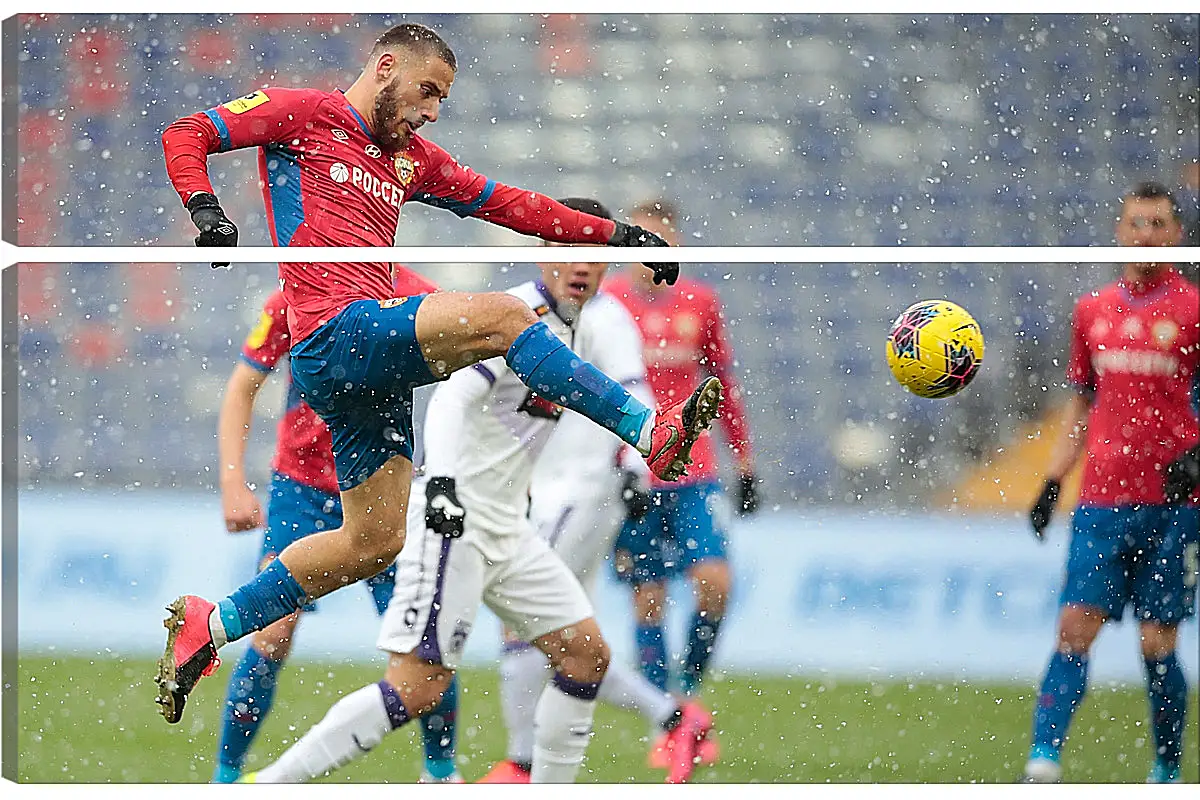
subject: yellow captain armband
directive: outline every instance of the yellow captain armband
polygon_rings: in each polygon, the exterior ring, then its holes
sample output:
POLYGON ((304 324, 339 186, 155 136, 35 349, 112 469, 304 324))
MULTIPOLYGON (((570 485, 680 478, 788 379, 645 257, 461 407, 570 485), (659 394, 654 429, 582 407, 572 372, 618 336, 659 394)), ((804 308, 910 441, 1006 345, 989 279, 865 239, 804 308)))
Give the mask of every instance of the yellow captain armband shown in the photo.
POLYGON ((222 106, 234 114, 240 114, 267 103, 270 99, 266 93, 260 89, 256 91, 227 103, 222 106))

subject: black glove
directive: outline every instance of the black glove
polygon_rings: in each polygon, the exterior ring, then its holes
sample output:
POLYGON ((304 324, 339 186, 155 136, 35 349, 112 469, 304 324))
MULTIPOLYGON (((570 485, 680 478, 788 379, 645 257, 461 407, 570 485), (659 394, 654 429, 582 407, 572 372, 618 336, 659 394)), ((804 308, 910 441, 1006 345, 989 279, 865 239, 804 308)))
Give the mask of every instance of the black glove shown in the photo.
POLYGON ((627 515, 631 520, 640 520, 648 514, 651 506, 651 495, 645 483, 637 473, 628 470, 624 472, 620 496, 625 506, 627 515))
POLYGON ((741 475, 740 482, 738 514, 742 516, 748 516, 756 513, 760 504, 760 499, 757 487, 757 478, 752 474, 741 475))
POLYGON ((427 528, 445 537, 460 538, 464 532, 465 509, 456 497, 455 479, 448 477, 431 477, 426 484, 426 504, 425 519, 427 528))
POLYGON ((1184 504, 1200 484, 1200 444, 1185 452, 1166 467, 1164 478, 1164 494, 1168 504, 1184 504))
POLYGON ((1050 522, 1058 499, 1061 486, 1058 480, 1046 480, 1038 499, 1030 512, 1030 521, 1035 534, 1039 540, 1043 539, 1045 530, 1050 522))
MULTIPOLYGON (((187 206, 193 221, 199 232, 194 243, 199 247, 237 247, 238 231, 236 226, 228 219, 215 196, 209 193, 202 192, 194 195, 189 199, 187 206)), ((229 262, 212 263, 212 268, 229 267, 229 262)))
MULTIPOLYGON (((658 235, 641 227, 617 221, 614 232, 608 243, 610 246, 631 247, 668 247, 668 243, 658 235)), ((654 272, 654 282, 659 285, 665 281, 669 286, 675 284, 679 274, 679 263, 654 263, 642 262, 654 272)))

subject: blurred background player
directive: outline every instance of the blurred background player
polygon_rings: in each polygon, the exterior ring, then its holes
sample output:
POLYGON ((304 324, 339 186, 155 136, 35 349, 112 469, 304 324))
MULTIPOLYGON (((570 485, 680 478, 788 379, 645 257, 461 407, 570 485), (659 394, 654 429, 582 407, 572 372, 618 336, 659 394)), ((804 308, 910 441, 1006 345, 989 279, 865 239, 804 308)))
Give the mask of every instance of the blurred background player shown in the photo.
MULTIPOLYGON (((548 445, 536 462, 531 485, 530 519, 535 529, 574 574, 592 597, 598 568, 608 556, 624 516, 642 517, 649 509, 649 473, 643 461, 621 440, 570 410, 557 410, 558 419, 548 445)), ((599 289, 608 264, 540 263, 546 293, 558 300, 553 310, 574 331, 581 313, 605 315, 606 349, 610 374, 624 376, 623 386, 645 403, 654 402, 645 375, 643 344, 637 325, 619 302, 599 289)), ((500 697, 507 733, 507 758, 495 765, 481 783, 528 783, 534 743, 535 708, 539 696, 551 674, 545 655, 532 646, 507 632, 500 667, 500 697)), ((686 782, 694 770, 694 753, 698 739, 711 727, 711 717, 697 702, 682 704, 627 665, 612 663, 597 695, 599 701, 639 713, 673 743, 667 778, 670 783, 686 782)), ((566 206, 611 219, 610 210, 594 200, 571 198, 562 201, 566 206)))
MULTIPOLYGON (((1200 439, 1194 395, 1200 363, 1200 292, 1168 263, 1149 261, 1126 263, 1121 279, 1079 299, 1074 314, 1067 380, 1079 391, 1071 401, 1071 425, 1056 445, 1040 497, 1031 512, 1031 525, 1040 540, 1052 516, 1062 482, 1086 445, 1087 454, 1079 500, 1072 522, 1072 535, 1058 622, 1057 647, 1050 660, 1035 708, 1032 745, 1024 782, 1057 782, 1062 778, 1061 753, 1071 722, 1087 691, 1088 652, 1106 620, 1121 620, 1126 605, 1132 604, 1139 626, 1156 757, 1148 782, 1162 783, 1179 781, 1188 686, 1175 652, 1179 623, 1194 614, 1200 517, 1194 492, 1200 479, 1200 439)), ((1178 245, 1182 235, 1178 207, 1165 186, 1142 182, 1125 197, 1115 235, 1121 247, 1160 247, 1178 245)))
MULTIPOLYGON (((619 578, 632 584, 636 619, 636 642, 643 674, 655 685, 666 690, 671 684, 664 630, 665 599, 668 579, 684 571, 693 585, 698 602, 675 687, 686 696, 697 694, 717 640, 732 580, 727 555, 728 502, 718 480, 718 449, 710 436, 704 436, 697 444, 687 478, 670 486, 656 480, 650 510, 642 520, 626 522, 616 543, 615 564, 619 578)), ((727 392, 720 419, 738 476, 737 512, 746 516, 757 511, 758 497, 747 420, 725 333, 721 304, 713 289, 695 280, 682 279, 670 288, 654 285, 651 273, 636 265, 607 282, 605 289, 621 301, 637 321, 644 340, 648 380, 659 403, 687 395, 688 386, 705 375, 719 376, 727 392)), ((678 245, 679 211, 665 200, 641 203, 630 218, 655 226, 672 245, 678 245)), ((658 748, 657 764, 662 765, 663 749, 658 748)), ((706 758, 713 758, 713 749, 705 749, 706 758)))
MULTIPOLYGON (((263 569, 287 544, 319 531, 336 529, 341 523, 341 508, 328 427, 302 399, 289 376, 286 408, 278 426, 272 478, 259 570, 263 569)), ((229 377, 218 421, 218 441, 221 460, 220 482, 224 520, 230 534, 255 530, 263 523, 261 506, 245 477, 245 456, 255 401, 264 382, 288 353, 289 341, 285 299, 278 289, 266 299, 258 322, 243 344, 241 361, 229 377)), ((213 782, 230 784, 240 777, 248 751, 272 707, 281 671, 290 651, 301 612, 316 610, 315 602, 255 633, 247 650, 231 674, 225 703, 213 782)), ((446 701, 422 721, 426 761, 423 782, 462 782, 454 763, 455 734, 454 713, 455 682, 446 692, 446 701)), ((395 565, 364 581, 381 616, 393 594, 395 565)), ((421 294, 438 290, 433 283, 406 268, 396 268, 395 288, 399 294, 421 294)))
MULTIPOLYGON (((378 645, 391 655, 384 679, 346 696, 276 762, 254 776, 256 782, 287 783, 312 780, 374 748, 387 735, 438 704, 455 673, 481 604, 485 604, 518 638, 533 644, 548 657, 555 674, 543 687, 536 707, 530 778, 533 783, 569 783, 575 780, 591 736, 595 702, 609 663, 609 651, 594 618, 591 602, 576 578, 528 522, 529 490, 534 465, 563 409, 530 387, 500 355, 455 372, 438 386, 430 400, 424 427, 425 470, 407 510, 412 534, 397 559, 396 592, 381 625, 378 645)), ((608 333, 623 312, 615 302, 587 309, 573 326, 557 312, 584 298, 588 288, 561 279, 548 284, 532 280, 508 292, 541 320, 549 334, 573 345, 571 350, 599 365, 619 385, 641 378, 642 362, 613 347, 608 333)))

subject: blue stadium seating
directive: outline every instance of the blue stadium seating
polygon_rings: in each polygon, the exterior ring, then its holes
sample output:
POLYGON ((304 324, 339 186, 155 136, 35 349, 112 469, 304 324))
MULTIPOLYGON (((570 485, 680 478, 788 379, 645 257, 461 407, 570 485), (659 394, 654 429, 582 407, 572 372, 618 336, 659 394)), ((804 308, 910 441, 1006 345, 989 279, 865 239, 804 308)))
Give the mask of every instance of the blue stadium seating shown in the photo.
MULTIPOLYGON (((545 37, 539 16, 414 15, 443 29, 462 65, 444 115, 428 134, 465 162, 504 181, 560 193, 593 192, 618 210, 657 192, 676 197, 688 215, 684 234, 703 244, 1108 245, 1115 197, 1135 179, 1175 180, 1180 159, 1198 155, 1193 97, 1199 76, 1196 15, 851 15, 715 16, 683 29, 684 16, 580 15, 591 62, 583 74, 550 74, 537 42, 545 37)), ((778 264, 692 268, 719 285, 746 386, 764 471, 780 495, 819 500, 838 496, 838 468, 826 434, 850 418, 936 427, 935 411, 886 382, 879 349, 888 324, 908 304, 929 295, 959 298, 980 318, 989 339, 988 369, 1005 370, 1017 336, 1037 335, 1060 356, 1063 318, 1038 316, 1112 274, 1109 268, 927 267, 778 264)), ((128 59, 115 72, 129 87, 115 115, 78 111, 84 90, 64 66, 61 21, 30 22, 21 33, 20 101, 25 112, 61 109, 71 137, 51 160, 62 224, 48 234, 50 245, 172 241, 189 228, 166 178, 157 137, 169 121, 271 82, 294 85, 354 77, 361 51, 375 33, 402 17, 360 15, 338 36, 290 21, 242 23, 235 16, 73 16, 70 29, 110 28, 128 45, 128 59), (182 56, 199 34, 214 29, 227 36, 231 64, 200 64, 182 56)), ((216 395, 257 304, 274 283, 273 268, 241 266, 229 273, 185 266, 177 327, 147 328, 127 306, 129 277, 118 269, 70 268, 62 275, 60 318, 21 332, 23 389, 38 476, 68 478, 88 460, 131 479, 210 485, 216 395), (124 349, 118 362, 85 370, 68 362, 66 345, 84 315, 118 329, 124 349)), ((247 244, 267 243, 252 159, 221 156, 218 184, 247 244)), ((401 225, 401 244, 491 244, 488 227, 412 208, 401 225)), ((930 446, 953 454, 953 436, 930 446)))

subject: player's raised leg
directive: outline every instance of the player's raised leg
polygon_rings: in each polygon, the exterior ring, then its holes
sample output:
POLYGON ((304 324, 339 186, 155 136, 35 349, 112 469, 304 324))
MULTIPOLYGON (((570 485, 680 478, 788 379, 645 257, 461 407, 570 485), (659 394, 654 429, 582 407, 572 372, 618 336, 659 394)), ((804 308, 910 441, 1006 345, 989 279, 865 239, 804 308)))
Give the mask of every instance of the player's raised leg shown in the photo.
POLYGON ((702 382, 690 396, 654 412, 589 363, 579 357, 520 299, 504 293, 473 295, 446 292, 428 296, 416 314, 416 335, 431 370, 441 377, 490 357, 502 355, 519 379, 544 398, 575 411, 610 430, 638 449, 656 475, 665 480, 676 480, 685 473, 692 447, 716 416, 722 397, 721 381, 713 377, 702 382))

